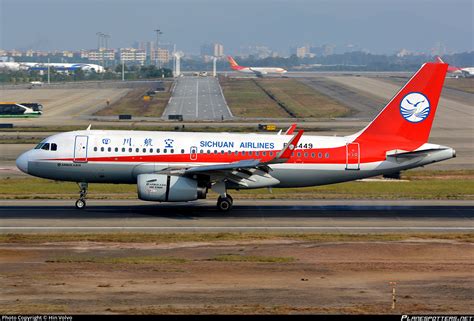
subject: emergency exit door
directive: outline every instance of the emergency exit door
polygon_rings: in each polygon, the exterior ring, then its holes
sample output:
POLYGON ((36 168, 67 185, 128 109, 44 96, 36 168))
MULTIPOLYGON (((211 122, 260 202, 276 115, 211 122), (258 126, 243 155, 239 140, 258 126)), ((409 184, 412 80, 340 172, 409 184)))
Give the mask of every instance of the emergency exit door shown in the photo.
POLYGON ((197 160, 197 155, 198 151, 197 147, 193 146, 190 149, 190 160, 197 160))
POLYGON ((350 144, 346 144, 346 170, 359 170, 360 168, 360 147, 359 143, 348 143, 350 144))
POLYGON ((87 158, 88 140, 88 136, 76 136, 75 138, 74 151, 74 162, 83 162, 83 163, 88 161, 87 158))

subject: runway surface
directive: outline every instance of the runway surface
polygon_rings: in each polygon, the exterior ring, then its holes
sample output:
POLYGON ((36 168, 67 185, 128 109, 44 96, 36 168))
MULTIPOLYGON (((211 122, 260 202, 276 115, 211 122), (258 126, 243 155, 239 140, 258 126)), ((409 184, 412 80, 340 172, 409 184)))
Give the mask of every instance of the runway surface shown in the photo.
POLYGON ((214 201, 209 200, 190 203, 164 204, 156 204, 137 201, 109 201, 89 200, 86 210, 78 210, 73 207, 74 201, 35 200, 31 201, 0 201, 0 233, 29 232, 94 232, 117 231, 142 232, 255 232, 259 231, 304 232, 361 233, 403 232, 474 232, 474 201, 330 201, 312 200, 308 201, 292 200, 236 200, 230 213, 221 213, 216 209, 214 201))
POLYGON ((169 102, 163 114, 163 119, 168 119, 168 115, 183 115, 183 120, 227 120, 233 117, 223 96, 218 80, 214 77, 181 77, 176 80, 176 84, 169 102))

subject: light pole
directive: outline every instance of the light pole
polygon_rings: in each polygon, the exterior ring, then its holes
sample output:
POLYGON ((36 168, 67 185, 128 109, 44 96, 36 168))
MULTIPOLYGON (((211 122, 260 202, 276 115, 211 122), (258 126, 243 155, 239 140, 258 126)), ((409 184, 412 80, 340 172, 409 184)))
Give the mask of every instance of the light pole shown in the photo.
POLYGON ((154 30, 156 33, 156 45, 155 60, 155 64, 158 68, 158 69, 160 68, 159 65, 158 53, 159 49, 159 36, 163 34, 163 33, 160 29, 156 29, 154 30))
POLYGON ((97 32, 96 34, 98 37, 98 44, 97 49, 100 50, 101 46, 101 39, 103 35, 103 33, 101 32, 97 32))

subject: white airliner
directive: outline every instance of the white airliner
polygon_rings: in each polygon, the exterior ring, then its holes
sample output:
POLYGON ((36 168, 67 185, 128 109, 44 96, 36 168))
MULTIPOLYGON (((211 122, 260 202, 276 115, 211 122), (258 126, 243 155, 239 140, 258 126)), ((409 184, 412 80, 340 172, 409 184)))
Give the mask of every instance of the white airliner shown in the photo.
POLYGON ((249 67, 239 66, 231 56, 228 56, 227 58, 231 66, 232 70, 238 71, 238 72, 250 74, 254 74, 259 77, 262 77, 263 75, 270 74, 279 74, 281 75, 287 72, 285 69, 277 67, 249 67))
POLYGON ((37 63, 23 62, 19 64, 29 70, 36 70, 47 71, 48 67, 57 71, 64 72, 76 71, 80 69, 86 72, 92 72, 101 73, 105 72, 105 68, 97 64, 81 63, 37 63))
POLYGON ((48 69, 48 65, 52 69, 62 72, 67 72, 74 71, 80 69, 86 72, 94 72, 101 73, 105 72, 105 68, 97 64, 79 63, 44 63, 22 62, 0 62, 0 70, 18 71, 21 70, 38 70, 45 71, 48 69))
MULTIPOLYGON (((467 78, 474 77, 474 67, 464 67, 462 68, 450 65, 448 68, 448 73, 457 74, 467 78)), ((439 63, 444 63, 444 61, 440 58, 442 57, 437 56, 436 59, 439 63)))
POLYGON ((137 184, 138 197, 142 200, 164 202, 184 202, 205 198, 209 188, 219 194, 217 205, 220 210, 227 211, 232 207, 233 201, 227 190, 232 189, 248 189, 270 187, 302 187, 337 183, 385 174, 391 174, 455 157, 455 150, 449 147, 427 143, 440 96, 448 65, 439 63, 426 63, 421 68, 384 108, 374 120, 358 133, 343 137, 328 137, 304 135, 302 129, 293 134, 294 126, 284 134, 199 133, 96 130, 90 129, 56 134, 45 139, 34 148, 20 155, 16 162, 18 168, 25 173, 48 179, 77 182, 80 187, 80 196, 76 203, 76 208, 84 208, 88 183, 120 183, 137 184))
POLYGON ((6 62, 0 61, 0 70, 17 71, 22 70, 26 70, 29 68, 25 67, 21 67, 23 66, 19 63, 15 62, 6 62))

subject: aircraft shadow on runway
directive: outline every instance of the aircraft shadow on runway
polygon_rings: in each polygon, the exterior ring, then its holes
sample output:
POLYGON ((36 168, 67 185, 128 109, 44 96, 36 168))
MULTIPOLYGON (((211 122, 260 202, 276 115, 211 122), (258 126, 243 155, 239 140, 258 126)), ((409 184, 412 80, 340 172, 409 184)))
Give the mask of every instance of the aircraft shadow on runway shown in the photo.
POLYGON ((150 217, 189 220, 204 218, 300 218, 401 218, 407 219, 412 218, 465 218, 470 219, 474 218, 474 206, 345 206, 296 206, 292 205, 284 206, 243 206, 235 205, 231 211, 225 213, 218 211, 216 207, 200 205, 196 206, 187 204, 182 206, 176 205, 170 205, 152 204, 154 205, 112 206, 89 206, 81 211, 71 206, 0 206, 0 219, 15 218, 21 219, 25 218, 42 219, 53 218, 57 219, 62 218, 66 219, 77 218, 85 219, 150 217))

